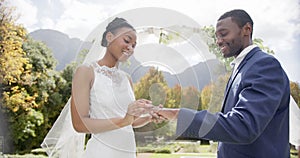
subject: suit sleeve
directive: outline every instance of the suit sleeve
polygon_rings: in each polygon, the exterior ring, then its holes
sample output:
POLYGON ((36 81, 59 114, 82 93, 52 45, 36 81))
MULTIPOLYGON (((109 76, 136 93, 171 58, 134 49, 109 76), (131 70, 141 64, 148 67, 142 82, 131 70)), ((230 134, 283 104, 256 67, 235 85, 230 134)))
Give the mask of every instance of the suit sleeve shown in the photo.
POLYGON ((201 111, 197 111, 186 109, 182 109, 179 111, 176 132, 179 137, 208 139, 213 140, 230 143, 245 144, 251 143, 257 139, 268 125, 269 123, 280 109, 287 105, 281 105, 286 102, 283 101, 285 96, 289 96, 289 83, 285 73, 276 59, 272 57, 267 57, 255 62, 249 68, 242 72, 240 80, 238 84, 234 85, 237 90, 236 93, 232 93, 230 98, 237 98, 237 101, 232 105, 224 105, 227 106, 232 106, 231 110, 225 113, 219 113, 213 114, 205 110, 201 111))

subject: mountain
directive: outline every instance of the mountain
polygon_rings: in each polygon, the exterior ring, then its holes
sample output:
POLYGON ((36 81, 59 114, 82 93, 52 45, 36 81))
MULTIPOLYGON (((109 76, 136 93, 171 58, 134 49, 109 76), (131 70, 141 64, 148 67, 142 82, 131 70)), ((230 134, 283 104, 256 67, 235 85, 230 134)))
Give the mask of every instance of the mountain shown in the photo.
MULTIPOLYGON (((177 84, 181 85, 182 87, 193 86, 200 90, 206 85, 210 83, 211 81, 216 80, 219 75, 219 74, 223 74, 225 72, 224 68, 222 71, 222 66, 218 60, 214 59, 213 60, 209 60, 205 62, 200 62, 197 64, 193 66, 188 68, 182 72, 178 74, 172 74, 168 72, 164 71, 161 72, 163 73, 165 80, 166 80, 169 87, 173 87, 177 84)), ((129 61, 130 61, 130 65, 121 65, 120 68, 126 72, 131 76, 134 83, 138 82, 149 70, 151 66, 141 66, 141 63, 138 61, 133 57, 131 57, 129 61)))
MULTIPOLYGON (((58 61, 57 70, 64 70, 65 66, 75 60, 78 52, 79 52, 78 48, 84 49, 88 49, 92 44, 84 42, 77 38, 71 38, 67 35, 61 32, 54 30, 45 29, 41 29, 30 33, 30 36, 35 40, 41 41, 45 43, 52 51, 54 56, 58 61)), ((205 62, 201 62, 188 68, 182 72, 178 74, 172 74, 168 72, 163 71, 163 74, 166 80, 169 87, 172 87, 177 84, 180 84, 182 87, 193 86, 200 90, 206 85, 216 78, 220 73, 224 73, 224 70, 220 69, 220 63, 217 59, 212 59, 205 62)), ((130 74, 134 83, 138 82, 148 71, 151 68, 148 66, 144 66, 137 60, 132 56, 129 61, 130 61, 130 65, 122 64, 119 68, 130 74)))
POLYGON ((63 70, 67 64, 73 61, 76 57, 79 50, 78 50, 84 43, 84 42, 77 38, 70 38, 68 35, 61 32, 55 30, 45 29, 41 29, 30 33, 29 35, 35 40, 40 41, 46 44, 52 51, 54 56, 57 60, 58 64, 56 68, 58 70, 63 70))

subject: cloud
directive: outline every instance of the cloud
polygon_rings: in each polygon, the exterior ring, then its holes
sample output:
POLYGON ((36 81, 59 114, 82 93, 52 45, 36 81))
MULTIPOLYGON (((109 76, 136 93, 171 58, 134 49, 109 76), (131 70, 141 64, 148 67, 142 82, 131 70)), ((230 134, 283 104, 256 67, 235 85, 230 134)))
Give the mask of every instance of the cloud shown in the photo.
POLYGON ((50 28, 50 29, 54 28, 55 24, 55 21, 54 23, 53 19, 46 17, 42 19, 40 19, 41 27, 42 28, 50 28))
MULTIPOLYGON (((294 67, 300 67, 300 63, 293 58, 299 50, 297 50, 299 43, 300 25, 299 0, 264 0, 266 1, 258 0, 247 1, 233 0, 229 1, 223 0, 208 0, 204 1, 194 0, 150 0, 113 0, 107 1, 87 0, 50 0, 46 1, 32 0, 10 0, 11 3, 17 6, 17 11, 23 14, 18 22, 23 24, 30 31, 39 28, 46 28, 58 30, 67 34, 71 37, 77 37, 83 39, 99 24, 108 18, 122 12, 141 7, 160 7, 174 10, 186 15, 198 22, 200 26, 215 25, 217 20, 220 15, 229 10, 239 8, 244 9, 250 14, 254 21, 254 37, 263 39, 265 45, 269 47, 275 51, 276 55, 282 63, 289 71, 294 70, 290 65, 294 67)), ((300 80, 300 78, 295 79, 293 76, 293 80, 300 80)))
POLYGON ((64 12, 62 14, 56 22, 54 29, 61 31, 68 34, 72 37, 77 37, 83 39, 87 36, 89 32, 106 18, 108 18, 107 12, 105 11, 101 5, 95 5, 92 3, 86 3, 78 1, 73 1, 68 3, 64 2, 65 8, 64 12))
POLYGON ((257 36, 263 37, 266 43, 276 51, 280 51, 282 48, 286 49, 291 48, 291 44, 293 44, 295 40, 293 37, 295 33, 299 32, 300 27, 295 23, 291 22, 298 18, 299 18, 299 7, 296 0, 289 0, 284 2, 276 0, 272 1, 272 5, 265 6, 260 8, 255 15, 255 17, 257 20, 256 24, 255 29, 257 28, 256 33, 257 36), (263 16, 261 15, 263 12, 263 16))
POLYGON ((15 11, 18 13, 15 13, 20 15, 20 16, 18 20, 17 19, 17 23, 23 24, 25 28, 29 29, 29 31, 31 31, 35 29, 34 25, 36 25, 38 21, 37 18, 37 7, 29 0, 11 0, 9 1, 8 1, 10 5, 15 6, 17 10, 15 11))

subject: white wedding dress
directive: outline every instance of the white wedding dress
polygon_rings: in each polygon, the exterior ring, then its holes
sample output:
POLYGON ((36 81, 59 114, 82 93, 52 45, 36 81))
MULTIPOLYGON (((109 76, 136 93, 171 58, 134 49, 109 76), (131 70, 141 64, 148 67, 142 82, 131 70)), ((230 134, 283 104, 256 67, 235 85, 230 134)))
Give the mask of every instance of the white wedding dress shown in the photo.
MULTIPOLYGON (((117 117, 124 117, 126 114, 128 105, 135 100, 134 94, 127 76, 126 73, 116 68, 109 68, 105 66, 100 66, 96 63, 98 62, 94 62, 91 64, 94 70, 94 76, 95 76, 93 85, 90 91, 90 117, 97 119, 107 119, 117 117)), ((136 154, 136 147, 133 129, 131 125, 118 129, 114 130, 96 134, 92 134, 91 138, 86 145, 86 149, 84 154, 86 158, 97 158, 101 157, 106 158, 134 158, 136 154)))
MULTIPOLYGON (((76 132, 73 128, 71 120, 70 109, 70 100, 64 108, 53 126, 45 138, 41 146, 45 149, 49 157, 54 158, 110 158, 136 158, 136 147, 134 133, 132 126, 128 126, 118 129, 100 133, 92 134, 86 145, 84 144, 85 134, 76 132)), ((135 100, 134 93, 128 78, 129 76, 124 72, 116 68, 109 68, 105 66, 99 66, 96 61, 86 66, 92 66, 94 71, 94 81, 90 91, 90 117, 96 119, 107 119, 117 117, 124 117, 126 114, 128 105, 135 100)))

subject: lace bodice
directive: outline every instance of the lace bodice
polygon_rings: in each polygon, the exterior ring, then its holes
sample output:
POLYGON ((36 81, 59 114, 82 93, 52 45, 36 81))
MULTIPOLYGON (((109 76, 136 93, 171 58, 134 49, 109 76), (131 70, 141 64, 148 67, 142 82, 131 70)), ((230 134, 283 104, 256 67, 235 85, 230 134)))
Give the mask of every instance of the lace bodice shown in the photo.
POLYGON ((121 73, 121 72, 118 68, 114 67, 110 68, 106 66, 100 66, 97 62, 93 62, 95 63, 92 63, 92 65, 95 71, 96 72, 106 76, 106 77, 110 78, 113 82, 117 84, 118 83, 120 82, 122 78, 121 73))
POLYGON ((118 117, 122 117, 126 114, 128 105, 135 100, 134 94, 128 78, 126 73, 116 67, 110 68, 106 66, 100 66, 97 62, 93 62, 92 65, 94 72, 95 79, 92 87, 90 93, 91 116, 96 118, 100 117, 103 118, 118 117))

